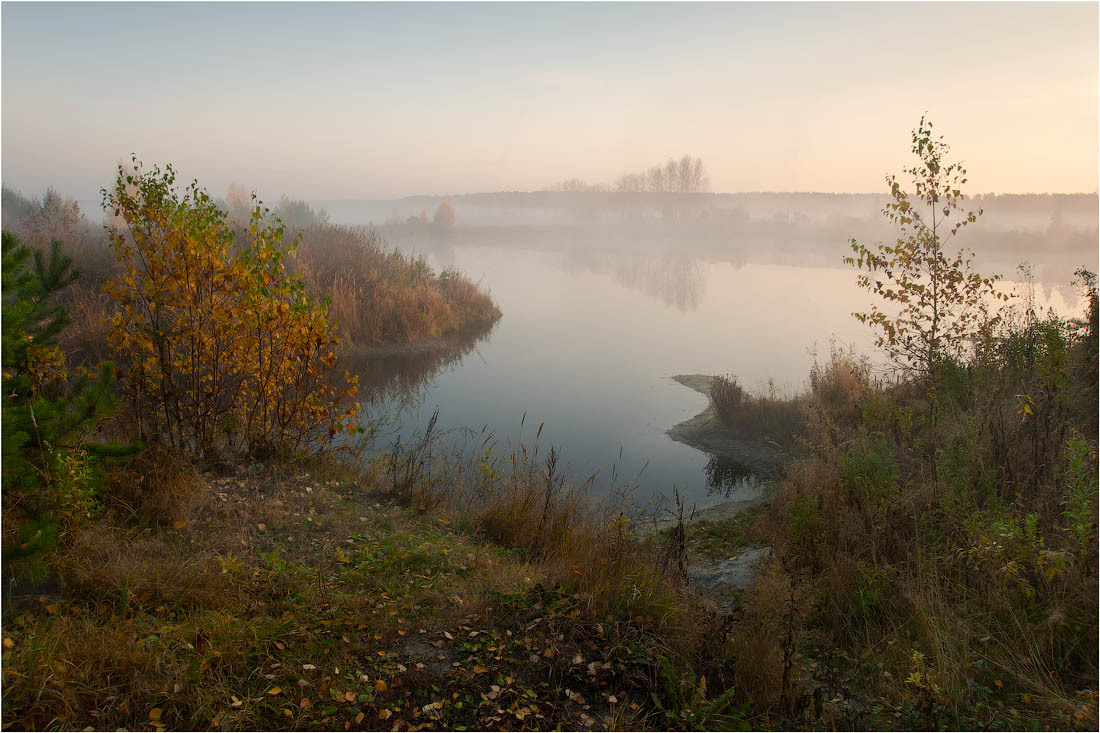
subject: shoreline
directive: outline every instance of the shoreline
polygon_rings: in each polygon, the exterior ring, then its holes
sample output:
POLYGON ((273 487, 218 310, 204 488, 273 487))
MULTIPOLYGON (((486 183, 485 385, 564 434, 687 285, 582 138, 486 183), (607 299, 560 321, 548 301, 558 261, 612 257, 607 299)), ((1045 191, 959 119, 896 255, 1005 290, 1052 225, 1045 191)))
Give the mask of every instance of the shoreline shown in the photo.
MULTIPOLYGON (((670 428, 665 432, 670 438, 710 455, 736 462, 750 469, 761 481, 760 495, 746 499, 730 499, 693 512, 685 524, 689 526, 703 522, 718 523, 734 520, 740 515, 769 501, 773 482, 782 474, 783 466, 792 458, 786 450, 769 440, 745 438, 736 434, 719 420, 710 397, 710 387, 714 376, 701 374, 672 375, 672 380, 707 397, 707 407, 697 415, 670 428)), ((687 572, 692 584, 714 596, 724 607, 735 608, 740 604, 740 594, 752 585, 762 565, 771 556, 772 548, 768 545, 752 543, 735 549, 729 556, 722 558, 698 557, 687 572)), ((675 522, 669 519, 659 525, 662 530, 674 526, 675 522)))
POLYGON ((674 381, 707 397, 708 405, 701 413, 666 430, 666 434, 672 439, 708 454, 736 462, 750 469, 760 480, 769 481, 781 475, 783 467, 791 458, 786 450, 772 441, 760 438, 753 439, 740 436, 720 422, 710 397, 710 386, 713 376, 701 374, 682 374, 669 377, 674 381))
POLYGON ((380 359, 428 354, 459 348, 477 341, 493 329, 502 316, 498 316, 494 318, 473 320, 437 336, 426 336, 399 343, 383 343, 361 346, 350 346, 343 349, 340 355, 341 359, 357 360, 368 359, 380 359))

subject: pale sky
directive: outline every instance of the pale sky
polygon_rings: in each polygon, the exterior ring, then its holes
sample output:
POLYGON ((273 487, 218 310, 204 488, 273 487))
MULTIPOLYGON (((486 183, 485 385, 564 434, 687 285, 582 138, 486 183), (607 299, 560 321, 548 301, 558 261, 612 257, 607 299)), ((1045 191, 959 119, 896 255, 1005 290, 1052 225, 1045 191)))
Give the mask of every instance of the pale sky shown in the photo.
POLYGON ((233 181, 258 188, 263 197, 370 198, 541 188, 569 177, 602 182, 684 153, 703 157, 715 191, 885 191, 884 175, 909 164, 909 134, 925 111, 970 170, 969 192, 1095 192, 1099 186, 1098 3, 861 4, 799 3, 663 4, 79 4, 2 3, 2 176, 5 183, 33 194, 51 184, 75 198, 91 198, 111 180, 116 163, 134 151, 145 163, 168 162, 218 195, 233 181))

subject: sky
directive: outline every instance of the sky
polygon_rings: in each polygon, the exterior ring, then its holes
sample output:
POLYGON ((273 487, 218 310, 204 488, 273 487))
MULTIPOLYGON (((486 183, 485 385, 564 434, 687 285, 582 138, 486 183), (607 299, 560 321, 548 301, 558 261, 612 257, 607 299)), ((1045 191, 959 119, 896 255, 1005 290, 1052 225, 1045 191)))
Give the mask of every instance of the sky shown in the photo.
POLYGON ((969 192, 1096 192, 1100 154, 1098 3, 750 3, 706 4, 60 3, 2 3, 0 170, 5 184, 32 194, 52 185, 67 195, 88 200, 111 181, 117 163, 134 153, 147 164, 169 162, 217 194, 237 182, 272 198, 284 194, 314 200, 539 189, 570 177, 600 183, 686 153, 704 159, 714 191, 885 192, 884 176, 911 164, 910 133, 925 112, 970 172, 969 192))

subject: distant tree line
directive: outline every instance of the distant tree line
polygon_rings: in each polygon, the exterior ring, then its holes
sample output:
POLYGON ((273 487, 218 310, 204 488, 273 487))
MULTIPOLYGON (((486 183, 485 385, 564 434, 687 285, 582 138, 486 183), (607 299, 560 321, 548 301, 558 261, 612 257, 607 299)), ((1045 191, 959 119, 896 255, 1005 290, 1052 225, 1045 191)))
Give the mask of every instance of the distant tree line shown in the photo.
POLYGON ((552 186, 547 190, 571 192, 610 192, 694 193, 709 191, 710 180, 701 158, 685 155, 678 161, 670 158, 664 165, 655 165, 641 172, 624 174, 617 179, 614 184, 588 184, 582 180, 574 178, 568 179, 552 186))
POLYGON ((620 176, 615 185, 615 190, 623 192, 688 193, 704 192, 709 189, 709 177, 700 158, 685 155, 678 162, 670 158, 663 166, 656 165, 642 172, 620 176))

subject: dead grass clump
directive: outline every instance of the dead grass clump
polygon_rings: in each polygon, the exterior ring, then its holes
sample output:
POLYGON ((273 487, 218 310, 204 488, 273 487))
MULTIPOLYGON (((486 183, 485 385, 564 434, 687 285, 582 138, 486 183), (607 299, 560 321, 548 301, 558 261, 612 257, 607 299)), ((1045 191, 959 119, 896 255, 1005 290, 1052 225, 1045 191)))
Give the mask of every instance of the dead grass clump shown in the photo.
POLYGON ((208 484, 201 479, 194 463, 184 454, 166 446, 158 445, 149 447, 135 458, 115 468, 109 478, 108 504, 115 510, 142 523, 167 525, 187 521, 208 488, 208 484))
POLYGON ((728 425, 735 424, 738 412, 746 400, 748 396, 736 377, 732 375, 714 377, 710 384, 710 397, 718 415, 722 422, 728 425))
POLYGON ((138 716, 155 706, 158 693, 155 676, 145 673, 143 659, 148 654, 145 642, 124 625, 103 625, 93 616, 66 616, 58 619, 42 619, 23 627, 17 650, 5 653, 4 724, 28 730, 71 727, 88 722, 90 711, 96 711, 97 725, 115 727, 122 722, 138 716))
POLYGON ((121 529, 101 520, 85 526, 75 533, 59 555, 57 565, 58 572, 68 592, 75 597, 96 603, 104 602, 122 609, 142 607, 150 609, 160 606, 177 609, 217 608, 235 604, 240 600, 222 578, 221 567, 215 557, 152 535, 149 531, 121 529))
POLYGON ((111 359, 111 354, 108 345, 113 304, 109 296, 102 292, 97 286, 78 280, 66 295, 66 304, 70 320, 66 328, 62 330, 59 339, 60 345, 74 363, 93 365, 111 359))

